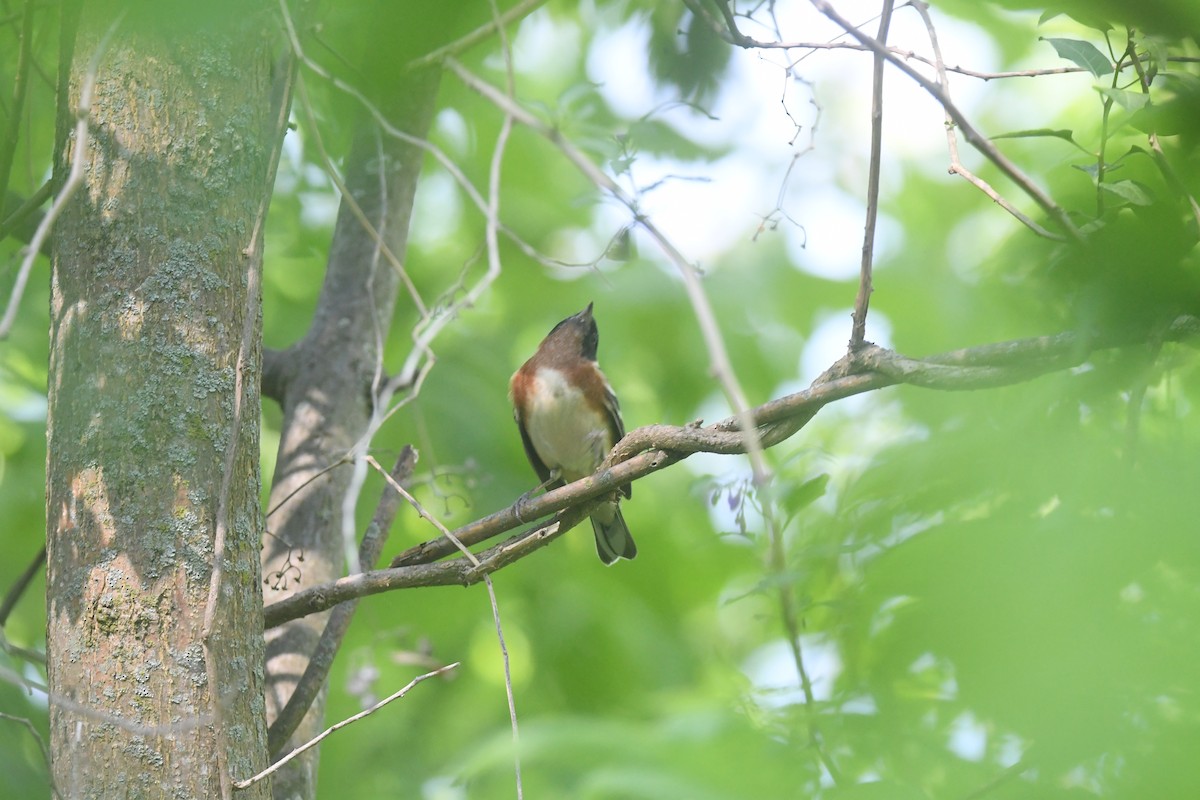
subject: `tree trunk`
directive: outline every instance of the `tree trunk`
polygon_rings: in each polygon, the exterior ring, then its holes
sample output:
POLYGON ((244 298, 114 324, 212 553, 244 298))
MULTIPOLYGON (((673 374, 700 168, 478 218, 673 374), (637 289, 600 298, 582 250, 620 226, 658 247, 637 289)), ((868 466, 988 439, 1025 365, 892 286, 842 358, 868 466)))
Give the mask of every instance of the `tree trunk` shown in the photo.
MULTIPOLYGON (((76 107, 93 57, 102 49, 92 102, 84 179, 57 224, 53 259, 48 427, 48 661, 53 779, 61 796, 73 798, 206 798, 231 795, 230 780, 249 776, 266 765, 260 587, 259 418, 261 225, 269 195, 277 121, 272 118, 270 60, 263 30, 274 24, 265 4, 250 1, 215 13, 170 3, 171 11, 131 11, 114 25, 113 3, 84 3, 67 102, 76 107)), ((267 796, 265 783, 239 795, 239 799, 267 796)), ((68 137, 59 158, 69 163, 74 140, 68 137)))
MULTIPOLYGON (((352 200, 397 259, 404 256, 412 204, 425 151, 386 134, 363 112, 344 171, 351 200, 342 199, 318 307, 306 338, 277 357, 266 382, 285 412, 269 508, 278 509, 267 522, 272 533, 263 552, 263 571, 267 575, 266 602, 276 602, 303 588, 336 579, 346 572, 340 513, 352 477, 349 464, 323 471, 346 455, 367 429, 381 346, 388 336, 399 282, 395 267, 383 256, 374 237, 349 205, 352 200), (298 570, 279 575, 290 564, 298 570), (302 552, 303 563, 294 560, 302 552)), ((287 705, 329 618, 328 613, 311 616, 268 631, 267 706, 272 728, 272 750, 284 752, 320 733, 324 719, 324 688, 316 695, 295 730, 280 731, 274 724, 287 705)), ((433 117, 440 69, 409 74, 384 108, 397 128, 423 138, 433 117)), ((275 798, 310 798, 315 796, 318 750, 312 749, 276 774, 275 798)))

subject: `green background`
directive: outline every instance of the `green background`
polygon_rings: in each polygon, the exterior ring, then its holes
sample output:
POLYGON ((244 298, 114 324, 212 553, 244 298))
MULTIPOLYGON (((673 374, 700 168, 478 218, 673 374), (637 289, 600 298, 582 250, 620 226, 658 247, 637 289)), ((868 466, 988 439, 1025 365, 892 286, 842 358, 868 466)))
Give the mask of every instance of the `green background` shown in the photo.
MULTIPOLYGON (((520 760, 526 798, 1186 798, 1200 793, 1198 450, 1196 359, 1191 345, 1155 344, 1155 324, 1196 307, 1195 239, 1185 203, 1148 154, 1147 130, 1156 130, 1180 186, 1199 190, 1197 64, 1164 61, 1148 114, 1116 104, 1103 128, 1104 76, 1071 75, 984 82, 955 75, 977 127, 988 135, 1042 129, 1073 133, 1000 139, 1000 147, 1096 237, 1090 249, 1040 240, 966 182, 948 175, 939 117, 925 128, 933 150, 885 149, 881 206, 887 238, 879 257, 867 336, 914 356, 1064 330, 1136 330, 1144 345, 1093 354, 1082 366, 1002 389, 951 393, 896 387, 829 407, 795 437, 771 451, 772 499, 752 489, 744 458, 699 456, 641 481, 623 511, 641 550, 637 560, 602 568, 585 527, 495 576, 521 730, 520 760), (780 617, 780 586, 792 588, 816 703, 806 704, 780 617), (782 525, 786 568, 771 569, 762 507, 769 498, 782 525), (1097 191, 1094 167, 1102 144, 1116 180, 1133 184, 1097 191)), ((732 52, 706 39, 674 3, 576 4, 552 2, 517 37, 517 97, 628 187, 644 188, 667 173, 705 176, 732 162, 755 187, 752 204, 729 207, 730 246, 695 254, 687 230, 672 233, 682 252, 698 259, 736 374, 752 404, 801 388, 822 368, 822 336, 848 338, 856 278, 821 278, 788 238, 804 234, 856 264, 862 223, 834 243, 804 197, 864 197, 866 107, 850 105, 831 76, 869 62, 863 52, 819 52, 798 66, 828 80, 790 84, 775 114, 781 130, 772 148, 739 137, 735 117, 756 52, 732 52), (600 81, 628 70, 655 75, 656 98, 722 108, 724 122, 687 108, 618 113, 600 81), (588 63, 592 48, 622 30, 652 53, 646 64, 588 63), (519 69, 528 44, 556 43, 552 69, 519 69), (784 186, 781 217, 754 236, 784 186), (804 124, 794 145, 785 109, 804 124)), ((384 427, 372 450, 385 463, 410 441, 420 450, 418 497, 451 528, 506 506, 534 484, 506 400, 507 379, 554 323, 593 301, 601 335, 599 359, 621 399, 627 428, 728 415, 681 281, 645 234, 634 232, 630 259, 551 269, 503 241, 501 278, 434 343, 437 362, 416 400, 384 427)), ((328 721, 343 719, 437 664, 463 665, 323 744, 320 797, 512 798, 514 761, 501 658, 485 589, 408 589, 364 600, 331 679, 328 721)), ((1182 1, 1086 6, 1114 28, 1070 5, 940 2, 931 10, 945 38, 976 36, 992 70, 1071 65, 1038 36, 1066 37, 1123 50, 1129 24, 1142 50, 1196 57, 1194 8, 1182 1)), ((37 267, 14 334, 0 346, 0 586, 9 586, 43 541, 47 272, 37 267)), ((265 344, 284 348, 302 334, 317 298, 336 198, 303 125, 285 153, 269 220, 264 285, 265 344)), ((500 217, 539 251, 569 260, 580 256, 563 241, 586 242, 596 258, 630 216, 587 183, 552 144, 518 127, 505 154, 500 217)), ((405 267, 427 298, 482 274, 483 219, 430 158, 405 267)), ((501 115, 448 74, 432 139, 483 187, 501 115)), ((53 124, 48 86, 32 89, 10 188, 28 195, 46 176, 53 124)), ((46 797, 45 769, 35 738, 20 724, 0 719, 0 768, 9 797, 46 797)), ((311 73, 306 77, 327 148, 344 153, 346 97, 311 73)), ((319 9, 330 51, 356 53, 372 42, 362 9, 319 9)), ((3 631, 13 645, 44 648, 44 583, 34 583, 3 631)), ((45 725, 44 702, 0 680, 0 710, 45 725)), ((499 45, 494 39, 462 56, 469 68, 503 86, 499 45)), ((413 513, 400 512, 387 556, 436 534, 413 513)), ((402 299, 389 345, 389 369, 404 363, 415 316, 402 299)), ((1032 217, 1051 224, 995 170, 971 156, 969 164, 1032 217)), ((272 472, 280 411, 264 410, 263 474, 272 472)), ((384 87, 406 50, 368 58, 384 87)), ((40 20, 39 58, 53 72, 50 19, 40 20)), ((36 668, 0 653, 0 666, 41 681, 36 668)), ((0 74, 10 86, 15 53, 0 46, 0 74)), ((10 284, 19 242, 0 242, 10 284)), ((907 107, 888 107, 887 125, 909 127, 907 107)), ((365 521, 381 487, 373 477, 360 510, 365 521)), ((816 29, 784 34, 820 40, 816 29)))

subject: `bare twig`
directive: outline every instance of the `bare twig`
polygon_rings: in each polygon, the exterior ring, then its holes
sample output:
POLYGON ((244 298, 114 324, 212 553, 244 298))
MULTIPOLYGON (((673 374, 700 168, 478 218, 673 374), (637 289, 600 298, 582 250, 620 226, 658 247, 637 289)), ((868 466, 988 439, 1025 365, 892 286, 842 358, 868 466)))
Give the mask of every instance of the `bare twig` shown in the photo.
MULTIPOLYGON (((11 235, 28 244, 41 221, 40 217, 30 221, 29 225, 22 225, 33 212, 52 196, 54 188, 54 182, 52 178, 46 181, 29 197, 20 202, 15 209, 0 221, 0 241, 11 235)), ((5 195, 5 207, 19 200, 19 195, 10 192, 5 195)), ((42 254, 49 256, 49 248, 43 243, 42 254)))
POLYGON ((249 778, 232 782, 233 788, 243 790, 264 779, 304 752, 314 747, 331 734, 378 711, 379 709, 404 696, 418 684, 430 678, 444 674, 458 667, 461 662, 456 662, 418 676, 396 692, 367 709, 329 727, 320 734, 289 753, 265 770, 249 778))
POLYGON ((732 409, 743 421, 743 432, 747 441, 746 453, 750 458, 757 481, 765 481, 769 475, 749 414, 749 404, 735 374, 712 309, 696 268, 650 219, 640 212, 635 199, 603 171, 585 154, 562 136, 561 132, 545 123, 487 82, 476 76, 451 57, 445 63, 466 85, 490 101, 510 117, 550 141, 586 177, 597 187, 609 193, 632 213, 637 224, 651 236, 671 263, 680 273, 709 355, 711 371, 718 381, 732 409))
POLYGON ((286 496, 281 499, 265 513, 265 518, 268 519, 277 512, 302 490, 323 476, 337 468, 349 462, 348 457, 344 457, 317 471, 295 488, 286 496))
MULTIPOLYGON (((506 145, 513 128, 513 118, 511 114, 505 113, 489 167, 489 202, 485 236, 488 259, 488 272, 471 290, 479 296, 499 275, 501 267, 497 233, 499 210, 499 195, 502 160, 506 145)), ((517 800, 523 800, 523 783, 521 771, 519 727, 511 671, 511 663, 502 627, 499 607, 494 587, 489 574, 485 579, 504 670, 506 697, 509 711, 512 736, 515 780, 517 800)), ((510 44, 495 0, 491 0, 490 4, 496 31, 499 37, 505 68, 507 98, 515 103, 515 81, 510 44)))
MULTIPOLYGON (((849 349, 854 350, 861 346, 865 339, 865 328, 870 296, 873 290, 872 271, 875 232, 877 223, 882 141, 883 103, 883 79, 884 55, 877 52, 873 56, 871 119, 871 138, 867 193, 866 216, 860 266, 860 280, 854 306, 852 332, 849 343, 849 349)), ((878 41, 886 44, 893 8, 893 0, 884 0, 877 36, 878 41)))
POLYGON ((341 200, 355 217, 381 254, 400 278, 421 317, 427 316, 429 312, 415 285, 408 274, 401 260, 386 243, 380 233, 367 217, 365 213, 342 178, 327 151, 316 120, 304 80, 301 78, 297 84, 297 96, 305 116, 306 128, 309 132, 316 147, 324 170, 338 191, 341 200))
POLYGON ((453 42, 408 63, 404 69, 413 70, 441 62, 468 49, 497 32, 503 35, 504 26, 527 15, 545 3, 548 0, 523 0, 511 8, 501 13, 493 15, 493 19, 453 42))
MULTIPOLYGON (((704 7, 699 0, 683 0, 684 4, 695 13, 708 21, 715 33, 728 43, 744 49, 773 50, 841 50, 870 51, 874 49, 859 42, 844 41, 840 38, 823 41, 763 41, 743 34, 738 28, 732 14, 722 7, 724 20, 716 20, 704 7)), ((1065 66, 1004 71, 980 71, 958 65, 945 65, 947 71, 986 81, 1017 78, 1031 78, 1088 72, 1085 68, 1077 66, 1065 66)), ((913 60, 935 67, 935 60, 915 51, 889 45, 885 50, 895 56, 907 60, 913 60)), ((1167 61, 1173 63, 1200 63, 1200 56, 1170 56, 1167 61)), ((1114 69, 1119 68, 1114 62, 1114 69)))
MULTIPOLYGON (((491 570, 486 569, 480 559, 439 520, 427 511, 418 500, 389 476, 385 475, 387 481, 398 494, 402 495, 420 516, 431 524, 462 553, 465 561, 470 563, 475 575, 482 579, 486 586, 501 653, 503 666, 506 678, 506 692, 510 715, 515 752, 519 745, 519 733, 514 695, 512 687, 510 660, 502 627, 501 617, 494 587, 490 575, 491 570)), ((516 783, 518 798, 523 797, 523 787, 520 770, 519 753, 514 752, 515 761, 516 783)), ((371 457, 366 457, 378 469, 378 463, 371 457)))
MULTIPOLYGON (((438 147, 426 140, 399 129, 388 120, 385 114, 358 89, 335 76, 306 54, 301 44, 285 0, 280 0, 280 9, 289 43, 296 58, 315 74, 323 78, 336 88, 357 100, 387 135, 428 152, 464 192, 473 205, 486 216, 487 204, 482 195, 454 160, 438 147)), ((498 223, 499 230, 523 252, 540 261, 548 260, 507 226, 498 223)))
MULTIPOLYGON (((313 651, 303 674, 282 709, 268 728, 268 752, 274 756, 292 736, 325 683, 332 663, 357 608, 356 603, 350 602, 338 606, 331 615, 313 651)), ((377 505, 371 522, 361 540, 359 562, 369 568, 378 560, 399 505, 400 495, 391 489, 390 483, 384 490, 377 505)), ((401 485, 409 480, 416 462, 416 450, 405 446, 390 474, 392 480, 401 485)))
MULTIPOLYGON (((944 109, 947 143, 950 159, 949 172, 960 176, 976 187, 1011 215, 1039 236, 1056 241, 1063 241, 1066 237, 1049 231, 1026 215, 1000 194, 985 180, 976 175, 961 162, 954 120, 948 110, 944 109)), ((943 60, 935 28, 928 12, 928 4, 920 0, 910 0, 909 4, 915 9, 920 16, 926 29, 935 58, 934 63, 938 79, 938 86, 949 96, 949 86, 946 67, 943 60)))
POLYGON ((960 800, 977 800, 986 796, 1007 782, 1027 772, 1037 766, 1037 759, 1030 756, 1033 748, 1027 751, 1014 763, 1003 770, 985 784, 963 796, 960 800))
POLYGON ((43 738, 35 725, 27 718, 0 712, 0 719, 12 721, 26 728, 34 739, 42 755, 47 771, 47 778, 55 797, 62 797, 55 784, 51 764, 49 751, 43 738))
POLYGON ((353 508, 367 475, 366 450, 380 427, 396 412, 415 397, 435 360, 431 348, 433 341, 449 322, 456 318, 459 312, 474 305, 500 274, 501 266, 498 242, 500 171, 512 125, 512 117, 506 116, 494 147, 489 170, 489 194, 484 209, 488 258, 488 268, 484 275, 455 301, 433 313, 425 313, 413 330, 413 346, 400 370, 375 393, 371 418, 363 434, 347 456, 353 460, 354 470, 343 504, 343 528, 349 573, 358 572, 357 551, 353 544, 353 508), (406 395, 399 403, 392 404, 393 397, 402 390, 406 395))
POLYGON ((13 609, 35 576, 42 570, 46 557, 46 549, 43 545, 38 553, 13 584, 0 602, 0 629, 4 626, 13 609))
POLYGON ((83 181, 87 163, 87 151, 89 140, 89 120, 93 93, 101 60, 112 38, 125 16, 124 10, 110 26, 98 44, 90 60, 81 85, 79 102, 76 110, 75 141, 72 153, 72 163, 66 180, 47 213, 42 219, 31 241, 25 248, 25 254, 3 317, 0 321, 0 339, 7 338, 14 323, 32 267, 46 240, 57 217, 83 181))
MULTIPOLYGON (((311 614, 326 610, 349 600, 403 588, 442 586, 471 586, 486 580, 487 576, 527 556, 562 536, 586 519, 604 500, 582 502, 560 515, 553 521, 473 555, 475 562, 464 557, 438 563, 420 563, 402 567, 357 574, 299 592, 264 609, 264 625, 268 629, 311 614)), ((660 453, 647 453, 632 459, 625 473, 631 474, 657 457, 670 461, 660 453)), ((493 523, 490 535, 495 535, 497 524, 493 523)), ((514 521, 506 530, 519 525, 514 521)), ((642 474, 647 474, 654 469, 648 469, 642 474)))
POLYGON ((35 4, 34 0, 26 0, 22 13, 23 15, 20 33, 12 104, 8 110, 9 120, 8 128, 0 137, 0 198, 5 197, 7 190, 17 146, 32 57, 34 8, 35 4))
POLYGON ((899 57, 890 52, 885 45, 859 30, 837 12, 827 0, 809 0, 815 8, 870 50, 884 57, 934 97, 962 132, 965 139, 1023 191, 1073 239, 1081 241, 1083 236, 1064 210, 1054 202, 1052 198, 1000 151, 991 140, 979 133, 940 85, 930 80, 899 57))

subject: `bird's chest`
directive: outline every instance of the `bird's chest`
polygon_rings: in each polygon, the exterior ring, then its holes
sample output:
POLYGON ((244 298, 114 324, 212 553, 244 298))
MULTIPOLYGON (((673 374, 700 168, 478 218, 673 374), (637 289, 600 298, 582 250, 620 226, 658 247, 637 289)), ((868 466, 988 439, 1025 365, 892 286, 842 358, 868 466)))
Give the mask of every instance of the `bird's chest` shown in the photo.
POLYGON ((591 474, 598 466, 613 444, 605 416, 587 401, 582 391, 567 380, 563 373, 556 369, 542 368, 535 373, 524 422, 528 435, 539 456, 550 470, 559 470, 568 482, 591 474))

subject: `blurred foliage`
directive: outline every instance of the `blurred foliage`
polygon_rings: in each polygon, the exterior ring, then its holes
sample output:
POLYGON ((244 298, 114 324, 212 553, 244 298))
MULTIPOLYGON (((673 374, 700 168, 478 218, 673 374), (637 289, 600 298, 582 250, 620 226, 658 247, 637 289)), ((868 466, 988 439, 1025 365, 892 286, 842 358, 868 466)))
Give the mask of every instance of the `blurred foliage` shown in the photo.
MULTIPOLYGON (((697 457, 642 482, 624 511, 642 549, 637 560, 602 569, 584 529, 495 576, 513 670, 526 796, 586 798, 1134 798, 1191 796, 1199 783, 1200 703, 1193 680, 1200 647, 1200 542, 1195 533, 1200 375, 1190 346, 1154 344, 1156 327, 1177 312, 1198 312, 1195 197, 1200 190, 1200 77, 1192 0, 1048 4, 943 0, 932 14, 996 58, 985 70, 1059 66, 1102 53, 1122 70, 978 84, 971 116, 1007 153, 1060 203, 1089 238, 1084 246, 1038 239, 969 184, 948 176, 935 119, 929 158, 887 152, 882 211, 895 232, 878 259, 869 335, 913 355, 1068 329, 1135 329, 1148 345, 1098 354, 1074 370, 996 391, 951 394, 900 387, 826 408, 801 434, 770 453, 787 563, 770 570, 761 497, 740 458, 697 457), (780 619, 778 586, 793 587, 815 703, 806 704, 780 619), (1056 51, 1039 36, 1086 43, 1056 51)), ((737 375, 754 403, 799 388, 838 355, 824 340, 848 338, 855 270, 830 278, 797 239, 835 236, 846 263, 856 264, 861 227, 830 229, 796 211, 805 196, 862 195, 865 147, 826 120, 806 153, 793 127, 811 97, 828 112, 863 96, 829 76, 808 86, 775 73, 770 109, 783 132, 766 143, 743 130, 752 67, 770 58, 725 47, 679 3, 627 2, 592 5, 555 0, 512 33, 518 97, 634 193, 648 214, 673 212, 655 199, 674 186, 715 201, 735 234, 697 254, 707 217, 671 228, 677 246, 699 260, 737 375), (753 180, 753 194, 706 195, 685 177, 753 180)), ((504 239, 502 277, 435 342, 438 361, 416 401, 395 417, 375 444, 381 461, 412 441, 421 453, 418 493, 451 526, 499 509, 533 485, 505 398, 507 378, 555 322, 595 300, 601 362, 620 395, 628 427, 727 415, 677 274, 635 229, 624 261, 600 258, 632 219, 583 180, 552 144, 518 127, 505 154, 500 215, 532 248, 576 267, 541 265, 504 239)), ((500 654, 483 589, 405 591, 364 600, 331 682, 329 721, 345 718, 435 664, 461 660, 463 666, 323 744, 321 797, 513 797, 513 755, 500 654)), ((12 336, 0 346, 0 503, 5 510, 0 587, 8 587, 42 543, 47 285, 40 265, 12 336)), ((300 13, 304 46, 328 70, 386 105, 411 58, 481 25, 492 12, 482 4, 309 4, 300 13)), ((282 348, 301 336, 318 294, 337 198, 306 123, 288 135, 269 223, 264 290, 265 343, 282 348)), ((429 156, 405 266, 427 299, 482 275, 484 222, 461 187, 429 156)), ((57 8, 11 2, 0 7, 0 86, 12 86, 20 10, 33 8, 35 69, 24 107, 10 188, 27 197, 47 178, 52 151, 57 8)), ((448 75, 431 138, 477 187, 485 187, 501 114, 448 75)), ((47 796, 40 751, 25 727, 0 718, 0 771, 15 797, 47 796)), ((324 147, 339 159, 362 111, 343 91, 305 74, 324 147)), ((37 582, 3 629, 8 643, 44 647, 44 586, 37 582)), ((460 56, 470 69, 503 87, 503 61, 494 38, 460 56)), ((46 725, 40 700, 0 681, 0 710, 46 725)), ((402 300, 389 344, 390 368, 407 357, 414 311, 402 300)), ((414 515, 400 515, 388 554, 433 535, 414 515)), ((737 20, 755 38, 767 38, 779 3, 737 20)), ((1037 210, 985 163, 971 166, 1032 215, 1037 210)), ((279 410, 264 408, 264 469, 270 474, 279 410)), ((21 243, 0 241, 7 298, 21 243)), ((0 667, 36 678, 38 669, 0 653, 0 667)), ((795 67, 802 78, 826 56, 820 52, 795 67)))

